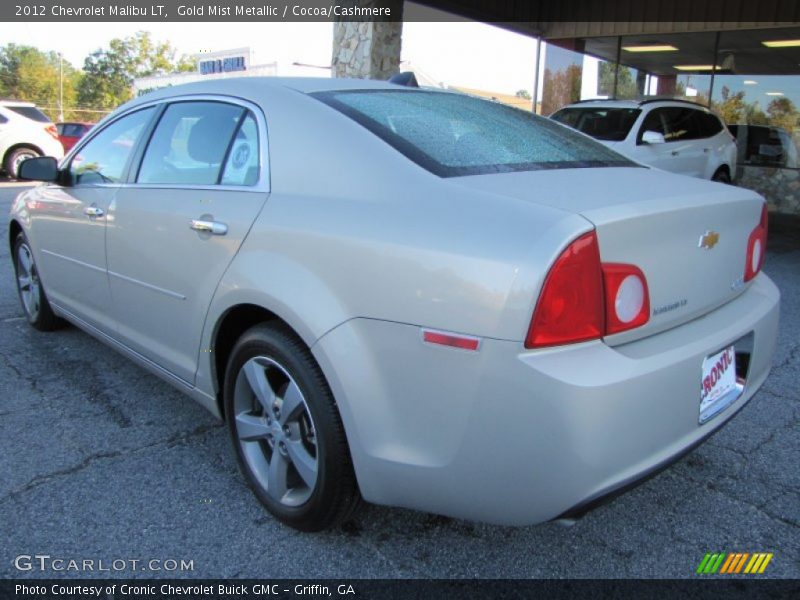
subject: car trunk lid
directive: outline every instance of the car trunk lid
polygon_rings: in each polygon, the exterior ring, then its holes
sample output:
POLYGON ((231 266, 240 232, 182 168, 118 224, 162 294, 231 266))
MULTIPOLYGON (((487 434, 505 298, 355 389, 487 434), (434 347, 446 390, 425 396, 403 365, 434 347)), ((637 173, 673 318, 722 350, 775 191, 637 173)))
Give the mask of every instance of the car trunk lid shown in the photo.
POLYGON ((733 299, 744 289, 743 279, 748 237, 759 222, 763 200, 754 192, 740 188, 718 184, 647 168, 589 168, 585 169, 560 169, 474 176, 450 179, 453 183, 503 196, 529 201, 580 214, 596 227, 602 263, 631 263, 643 270, 648 282, 651 310, 649 322, 639 328, 607 337, 606 341, 611 344, 623 343, 671 328, 696 318, 733 299))

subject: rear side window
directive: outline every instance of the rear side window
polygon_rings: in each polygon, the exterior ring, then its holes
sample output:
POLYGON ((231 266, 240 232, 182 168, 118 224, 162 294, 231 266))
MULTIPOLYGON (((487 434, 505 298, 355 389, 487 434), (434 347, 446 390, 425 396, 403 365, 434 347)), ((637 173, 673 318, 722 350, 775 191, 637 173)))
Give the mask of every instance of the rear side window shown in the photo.
POLYGON ((257 124, 253 115, 248 113, 237 132, 231 145, 222 175, 221 184, 226 185, 254 185, 258 182, 259 168, 259 140, 257 124))
POLYGON ((4 115, 0 114, 0 124, 4 124, 8 122, 8 120, 4 115))
MULTIPOLYGON (((212 185, 220 182, 221 172, 240 127, 247 116, 247 110, 239 106, 220 102, 181 102, 170 105, 162 115, 146 149, 137 180, 139 183, 201 185, 212 185)), ((257 157, 257 152, 248 153, 240 143, 236 155, 226 166, 226 173, 230 170, 232 178, 240 177, 242 183, 247 180, 247 170, 250 166, 251 156, 257 157), (235 176, 233 162, 240 166, 235 176)))
POLYGON ((639 109, 627 108, 607 108, 596 107, 592 108, 565 108, 552 115, 552 119, 574 128, 596 139, 607 141, 622 141, 627 137, 633 125, 641 112, 639 109))
POLYGON ((703 137, 711 137, 722 131, 723 126, 719 118, 713 114, 698 111, 699 119, 702 125, 702 131, 703 137))
POLYGON ((312 95, 356 121, 410 159, 435 174, 443 177, 559 168, 622 166, 636 166, 632 162, 602 145, 542 117, 497 103, 453 93, 406 90, 358 90, 316 93, 312 95))
POLYGON ((153 115, 153 108, 146 108, 120 118, 104 128, 87 142, 72 159, 69 169, 74 184, 119 183, 138 138, 153 115))
POLYGON ((51 123, 50 118, 45 115, 42 111, 35 107, 23 106, 6 106, 5 108, 14 112, 22 116, 35 121, 45 123, 51 123))

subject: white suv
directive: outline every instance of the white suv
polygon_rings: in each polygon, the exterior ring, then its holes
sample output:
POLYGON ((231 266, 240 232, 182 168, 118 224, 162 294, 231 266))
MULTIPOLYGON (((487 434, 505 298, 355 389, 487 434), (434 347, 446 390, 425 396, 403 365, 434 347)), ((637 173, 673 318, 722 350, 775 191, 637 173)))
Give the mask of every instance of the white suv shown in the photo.
POLYGON ((35 156, 51 156, 61 160, 64 154, 63 146, 59 140, 57 129, 50 119, 32 103, 2 100, 0 104, 0 169, 12 177, 16 177, 18 168, 22 161, 35 156))
POLYGON ((719 117, 703 106, 688 101, 651 99, 640 101, 587 100, 569 105, 551 115, 552 119, 585 133, 611 148, 641 163, 676 173, 730 183, 735 168, 737 153, 735 140, 719 117))

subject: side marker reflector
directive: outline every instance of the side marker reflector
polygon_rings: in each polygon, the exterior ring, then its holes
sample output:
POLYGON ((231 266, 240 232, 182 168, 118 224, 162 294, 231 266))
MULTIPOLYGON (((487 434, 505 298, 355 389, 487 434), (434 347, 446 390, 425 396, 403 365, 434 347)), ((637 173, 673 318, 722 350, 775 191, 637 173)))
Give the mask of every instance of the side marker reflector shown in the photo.
POLYGON ((477 351, 479 347, 480 342, 479 338, 457 334, 423 329, 423 342, 452 347, 472 351, 477 351))

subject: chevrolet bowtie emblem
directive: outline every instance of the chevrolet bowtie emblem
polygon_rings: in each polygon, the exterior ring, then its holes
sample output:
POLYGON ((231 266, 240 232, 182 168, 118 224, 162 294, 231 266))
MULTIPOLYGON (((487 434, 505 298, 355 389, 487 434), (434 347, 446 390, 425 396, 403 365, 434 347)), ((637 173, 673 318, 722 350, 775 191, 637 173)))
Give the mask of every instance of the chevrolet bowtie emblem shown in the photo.
POLYGON ((704 233, 700 238, 698 245, 698 247, 708 249, 712 249, 718 242, 720 237, 718 233, 714 231, 709 230, 704 233))

